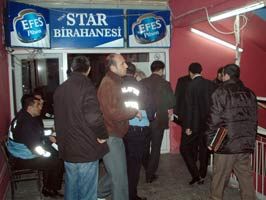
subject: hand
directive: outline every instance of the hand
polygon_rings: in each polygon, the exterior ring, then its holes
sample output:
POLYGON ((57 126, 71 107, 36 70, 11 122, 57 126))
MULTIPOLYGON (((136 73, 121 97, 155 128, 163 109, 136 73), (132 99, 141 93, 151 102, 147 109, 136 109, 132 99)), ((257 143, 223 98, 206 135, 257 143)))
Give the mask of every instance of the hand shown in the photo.
POLYGON ((98 143, 102 144, 106 142, 106 139, 101 139, 97 138, 98 143))
POLYGON ((189 127, 188 130, 187 128, 185 132, 188 136, 192 134, 192 132, 189 127))
POLYGON ((56 143, 56 138, 53 136, 49 136, 49 140, 53 143, 56 143))
POLYGON ((142 119, 142 115, 140 111, 138 111, 136 115, 137 119, 138 117, 140 121, 142 119))
POLYGON ((212 147, 210 146, 208 146, 208 148, 211 152, 212 151, 212 147))

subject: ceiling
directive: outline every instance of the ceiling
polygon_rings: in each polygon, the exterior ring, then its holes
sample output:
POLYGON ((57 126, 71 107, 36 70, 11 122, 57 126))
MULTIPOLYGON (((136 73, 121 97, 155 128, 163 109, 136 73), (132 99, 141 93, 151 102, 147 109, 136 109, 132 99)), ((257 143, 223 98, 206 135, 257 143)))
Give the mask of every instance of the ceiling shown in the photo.
MULTIPOLYGON (((211 34, 222 39, 227 36, 225 36, 218 33, 207 23, 207 14, 210 16, 230 10, 242 7, 258 1, 259 0, 200 0, 202 1, 194 0, 169 0, 169 6, 172 12, 172 25, 177 28, 196 27, 201 30, 207 33, 211 34)), ((241 37, 252 41, 254 45, 255 45, 263 51, 266 52, 266 42, 265 38, 266 32, 266 8, 264 8, 251 12, 244 14, 247 18, 247 23, 241 32, 241 37)), ((220 30, 224 32, 229 32, 233 31, 233 23, 235 18, 233 17, 224 20, 219 21, 211 23, 220 30)))
POLYGON ((70 7, 78 5, 84 5, 85 7, 92 6, 105 6, 114 6, 118 7, 123 6, 138 6, 139 9, 141 5, 142 6, 152 6, 167 7, 167 4, 168 0, 74 0, 76 1, 70 0, 17 0, 15 1, 19 2, 36 5, 46 5, 54 7, 61 6, 65 6, 70 7))

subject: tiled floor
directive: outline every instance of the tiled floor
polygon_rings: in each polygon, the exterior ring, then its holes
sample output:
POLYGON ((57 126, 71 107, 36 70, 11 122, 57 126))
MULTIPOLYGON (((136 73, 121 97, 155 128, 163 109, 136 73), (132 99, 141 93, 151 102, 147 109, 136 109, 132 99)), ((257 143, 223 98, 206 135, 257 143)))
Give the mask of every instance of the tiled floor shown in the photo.
MULTIPOLYGON (((145 179, 143 171, 142 172, 141 179, 139 185, 139 196, 146 196, 150 200, 204 200, 208 199, 210 183, 210 175, 208 175, 204 185, 197 185, 189 186, 188 183, 191 178, 188 172, 180 155, 170 154, 163 154, 161 157, 160 164, 158 172, 159 178, 157 181, 150 184, 145 183, 145 179)), ((16 200, 35 200, 40 199, 37 188, 32 181, 28 183, 19 184, 16 193, 16 200)), ((238 189, 231 188, 227 187, 225 193, 224 200, 240 200, 239 192, 238 189)), ((46 200, 51 200, 48 198, 43 198, 46 200)), ((107 199, 110 200, 110 198, 107 199)))

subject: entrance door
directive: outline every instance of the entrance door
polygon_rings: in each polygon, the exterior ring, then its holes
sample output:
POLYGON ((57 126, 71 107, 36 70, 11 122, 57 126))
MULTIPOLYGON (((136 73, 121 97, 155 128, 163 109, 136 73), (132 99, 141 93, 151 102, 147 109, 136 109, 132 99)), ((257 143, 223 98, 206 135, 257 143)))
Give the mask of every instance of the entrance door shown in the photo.
POLYGON ((23 94, 31 93, 35 91, 40 91, 43 93, 45 102, 47 105, 47 113, 53 114, 52 103, 53 105, 53 99, 52 101, 53 94, 56 88, 63 80, 63 72, 60 66, 62 66, 62 54, 46 54, 36 55, 24 54, 22 55, 12 55, 12 97, 14 110, 13 114, 17 112, 21 109, 21 105, 20 100, 23 94))

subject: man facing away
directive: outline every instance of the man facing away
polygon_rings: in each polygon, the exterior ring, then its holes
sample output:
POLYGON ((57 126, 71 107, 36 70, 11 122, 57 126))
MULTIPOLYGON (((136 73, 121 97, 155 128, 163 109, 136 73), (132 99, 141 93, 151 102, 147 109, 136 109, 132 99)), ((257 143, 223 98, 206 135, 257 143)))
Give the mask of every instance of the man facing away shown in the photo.
POLYGON ((122 55, 118 54, 110 54, 107 58, 107 66, 108 71, 101 83, 98 89, 98 97, 101 109, 103 113, 104 119, 105 124, 109 135, 107 142, 109 148, 109 152, 103 157, 103 161, 107 172, 100 180, 99 185, 98 197, 103 198, 111 194, 112 194, 112 200, 129 200, 128 185, 127 170, 125 150, 123 139, 124 135, 127 133, 129 126, 129 119, 133 118, 137 115, 141 119, 141 113, 135 108, 128 107, 123 100, 122 91, 122 77, 126 76, 127 65, 122 55))
POLYGON ((143 158, 143 164, 146 170, 146 182, 150 183, 157 179, 156 171, 157 171, 159 163, 161 145, 163 137, 164 130, 168 128, 169 118, 169 111, 173 109, 175 102, 175 98, 171 87, 169 82, 162 77, 164 73, 165 65, 162 61, 157 60, 152 63, 150 68, 152 72, 151 76, 142 80, 141 81, 151 94, 153 99, 155 103, 156 111, 154 118, 150 125, 151 130, 150 134, 146 138, 145 150, 143 158), (149 150, 151 146, 151 151, 149 150))
POLYGON ((175 113, 177 117, 174 118, 174 122, 179 125, 180 125, 182 129, 181 148, 183 144, 187 143, 188 141, 186 140, 187 136, 185 133, 184 127, 185 109, 186 106, 184 105, 186 104, 185 97, 186 91, 190 81, 191 81, 191 79, 189 75, 185 75, 187 76, 183 76, 178 79, 177 82, 175 90, 175 94, 176 102, 174 110, 174 115, 175 113))
POLYGON ((62 196, 58 191, 61 187, 63 173, 62 162, 48 151, 43 144, 44 129, 42 124, 38 118, 40 115, 42 106, 40 100, 30 94, 24 94, 21 100, 22 105, 22 109, 20 110, 12 121, 10 126, 8 142, 7 143, 7 148, 15 164, 13 165, 18 169, 36 169, 43 170, 43 187, 42 192, 44 196, 54 198, 58 196, 62 196))
POLYGON ((240 70, 238 66, 234 64, 229 64, 224 67, 223 72, 223 85, 216 89, 212 95, 212 105, 210 111, 210 116, 207 123, 208 127, 206 133, 208 137, 208 146, 211 142, 217 129, 224 126, 228 131, 227 136, 218 151, 214 153, 214 160, 210 199, 213 200, 222 200, 224 189, 228 182, 233 170, 239 182, 241 197, 242 200, 256 200, 253 183, 253 177, 251 165, 251 154, 254 152, 257 129, 257 102, 255 94, 240 81, 240 70))
POLYGON ((204 183, 204 179, 207 173, 208 159, 208 149, 206 145, 206 138, 204 134, 206 127, 206 122, 209 110, 210 104, 210 98, 215 86, 214 87, 214 83, 206 79, 201 76, 202 66, 198 63, 191 63, 189 66, 189 73, 192 80, 190 82, 186 91, 185 100, 186 101, 185 108, 185 116, 184 125, 186 137, 186 143, 182 146, 181 150, 181 154, 193 179, 188 183, 191 185, 195 183, 202 184, 204 183), (199 159, 200 164, 199 168, 197 165, 197 161, 199 159))
POLYGON ((66 174, 65 187, 65 199, 68 200, 97 199, 98 173, 98 160, 104 156, 108 152, 108 148, 105 142, 108 136, 103 120, 102 114, 99 107, 95 88, 91 81, 87 78, 91 68, 89 60, 84 56, 79 56, 74 58, 71 67, 73 71, 68 79, 61 85, 57 89, 54 95, 55 127, 58 139, 59 155, 64 161, 66 174))
POLYGON ((146 88, 142 84, 137 81, 135 77, 136 71, 136 66, 132 63, 127 63, 128 67, 127 70, 127 74, 124 79, 123 84, 123 89, 122 91, 125 101, 129 103, 132 103, 132 107, 136 106, 140 111, 142 115, 141 119, 136 117, 130 120, 129 121, 129 129, 127 133, 124 138, 124 142, 126 151, 127 169, 128 176, 129 194, 129 200, 144 200, 148 199, 144 197, 139 197, 137 193, 137 187, 139 179, 144 149, 145 143, 145 138, 149 131, 149 121, 147 111, 149 107, 149 102, 151 101, 148 95, 146 88))

